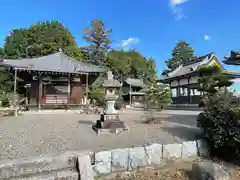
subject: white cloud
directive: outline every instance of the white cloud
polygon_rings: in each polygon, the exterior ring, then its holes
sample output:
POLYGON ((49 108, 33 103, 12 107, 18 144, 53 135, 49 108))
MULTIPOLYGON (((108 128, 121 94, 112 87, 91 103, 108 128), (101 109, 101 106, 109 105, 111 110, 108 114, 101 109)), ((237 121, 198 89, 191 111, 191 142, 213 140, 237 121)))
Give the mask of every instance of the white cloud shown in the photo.
POLYGON ((175 16, 176 20, 180 20, 186 18, 188 17, 184 15, 182 7, 181 8, 182 4, 183 4, 189 1, 190 0, 170 0, 169 5, 170 3, 170 7, 174 16, 175 16))
POLYGON ((189 0, 170 0, 170 4, 173 6, 176 6, 184 3, 188 1, 189 0))
POLYGON ((122 48, 123 47, 127 47, 131 45, 136 44, 140 41, 138 38, 129 37, 127 40, 122 40, 121 43, 122 48))
POLYGON ((204 35, 204 40, 210 40, 212 38, 208 35, 204 35))

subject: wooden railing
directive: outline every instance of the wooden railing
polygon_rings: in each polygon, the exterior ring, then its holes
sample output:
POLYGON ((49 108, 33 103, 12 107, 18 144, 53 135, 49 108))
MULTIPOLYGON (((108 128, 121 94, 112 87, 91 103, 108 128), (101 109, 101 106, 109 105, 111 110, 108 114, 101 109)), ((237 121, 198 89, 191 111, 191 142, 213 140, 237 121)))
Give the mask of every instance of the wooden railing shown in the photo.
POLYGON ((66 95, 46 95, 45 103, 44 101, 43 104, 67 104, 68 102, 68 96, 66 95))

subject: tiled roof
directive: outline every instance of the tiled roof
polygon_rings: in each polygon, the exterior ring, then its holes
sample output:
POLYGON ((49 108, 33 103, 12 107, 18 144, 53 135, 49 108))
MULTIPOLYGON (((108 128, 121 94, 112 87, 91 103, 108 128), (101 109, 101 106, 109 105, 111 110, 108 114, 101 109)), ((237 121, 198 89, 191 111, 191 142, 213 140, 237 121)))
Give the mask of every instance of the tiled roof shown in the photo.
POLYGON ((204 56, 199 57, 195 59, 190 60, 185 63, 181 65, 176 69, 173 72, 169 73, 167 78, 175 77, 188 74, 196 71, 199 66, 209 63, 212 58, 213 58, 214 54, 213 53, 209 53, 211 54, 208 54, 204 56))
POLYGON ((231 51, 230 53, 230 57, 223 57, 226 59, 222 62, 228 65, 240 65, 240 51, 231 51))
POLYGON ((45 56, 28 59, 18 59, 14 60, 4 59, 0 64, 1 66, 12 67, 23 69, 26 69, 38 71, 50 71, 55 72, 72 73, 76 73, 81 72, 85 73, 92 72, 102 72, 106 71, 103 68, 90 64, 79 61, 67 56, 61 52, 45 56))
POLYGON ((139 79, 134 79, 128 78, 125 82, 130 85, 132 86, 139 87, 145 87, 145 84, 143 83, 144 82, 139 79))
POLYGON ((108 79, 104 80, 103 86, 106 87, 121 87, 122 85, 118 80, 114 79, 108 79))

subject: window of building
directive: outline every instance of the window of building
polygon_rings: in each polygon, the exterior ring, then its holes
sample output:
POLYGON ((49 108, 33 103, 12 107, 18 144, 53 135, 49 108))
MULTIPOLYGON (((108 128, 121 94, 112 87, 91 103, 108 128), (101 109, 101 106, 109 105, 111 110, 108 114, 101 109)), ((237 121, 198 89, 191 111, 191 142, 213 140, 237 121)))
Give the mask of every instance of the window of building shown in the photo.
POLYGON ((176 90, 175 88, 171 90, 172 92, 172 97, 177 97, 177 88, 176 90))
POLYGON ((190 89, 190 95, 193 96, 194 94, 194 89, 190 89))
POLYGON ((183 89, 183 93, 182 96, 187 96, 188 95, 187 90, 187 88, 181 88, 183 89))
POLYGON ((193 89, 196 91, 194 91, 195 95, 200 95, 200 91, 196 90, 198 89, 193 89))

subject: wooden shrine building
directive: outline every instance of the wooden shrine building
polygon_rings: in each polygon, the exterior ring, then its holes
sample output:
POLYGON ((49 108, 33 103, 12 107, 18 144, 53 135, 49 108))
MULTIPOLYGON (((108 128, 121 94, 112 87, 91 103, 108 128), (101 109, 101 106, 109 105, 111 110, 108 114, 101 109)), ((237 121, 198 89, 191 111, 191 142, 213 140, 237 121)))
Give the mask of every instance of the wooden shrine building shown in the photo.
POLYGON ((132 107, 144 107, 145 101, 145 93, 140 91, 145 87, 145 84, 139 79, 134 79, 128 78, 123 82, 122 89, 122 95, 124 102, 124 104, 129 106, 132 107))
POLYGON ((198 91, 199 84, 198 83, 198 77, 196 71, 200 66, 205 65, 214 65, 214 64, 218 65, 223 68, 219 61, 214 53, 209 53, 209 54, 190 60, 185 63, 184 63, 177 68, 166 76, 158 78, 157 80, 158 82, 167 83, 169 84, 172 92, 172 98, 173 104, 199 104, 202 93, 202 92, 198 91))
POLYGON ((5 59, 0 62, 0 66, 4 68, 8 68, 10 72, 14 73, 15 77, 14 90, 15 94, 19 88, 25 87, 26 91, 25 94, 27 101, 27 106, 32 107, 36 107, 39 109, 55 106, 66 105, 73 106, 87 104, 88 94, 88 88, 99 75, 101 73, 106 72, 103 68, 90 64, 84 63, 67 56, 60 51, 57 53, 45 56, 28 59, 21 59, 11 60, 5 59), (17 83, 17 79, 23 80, 17 83))

